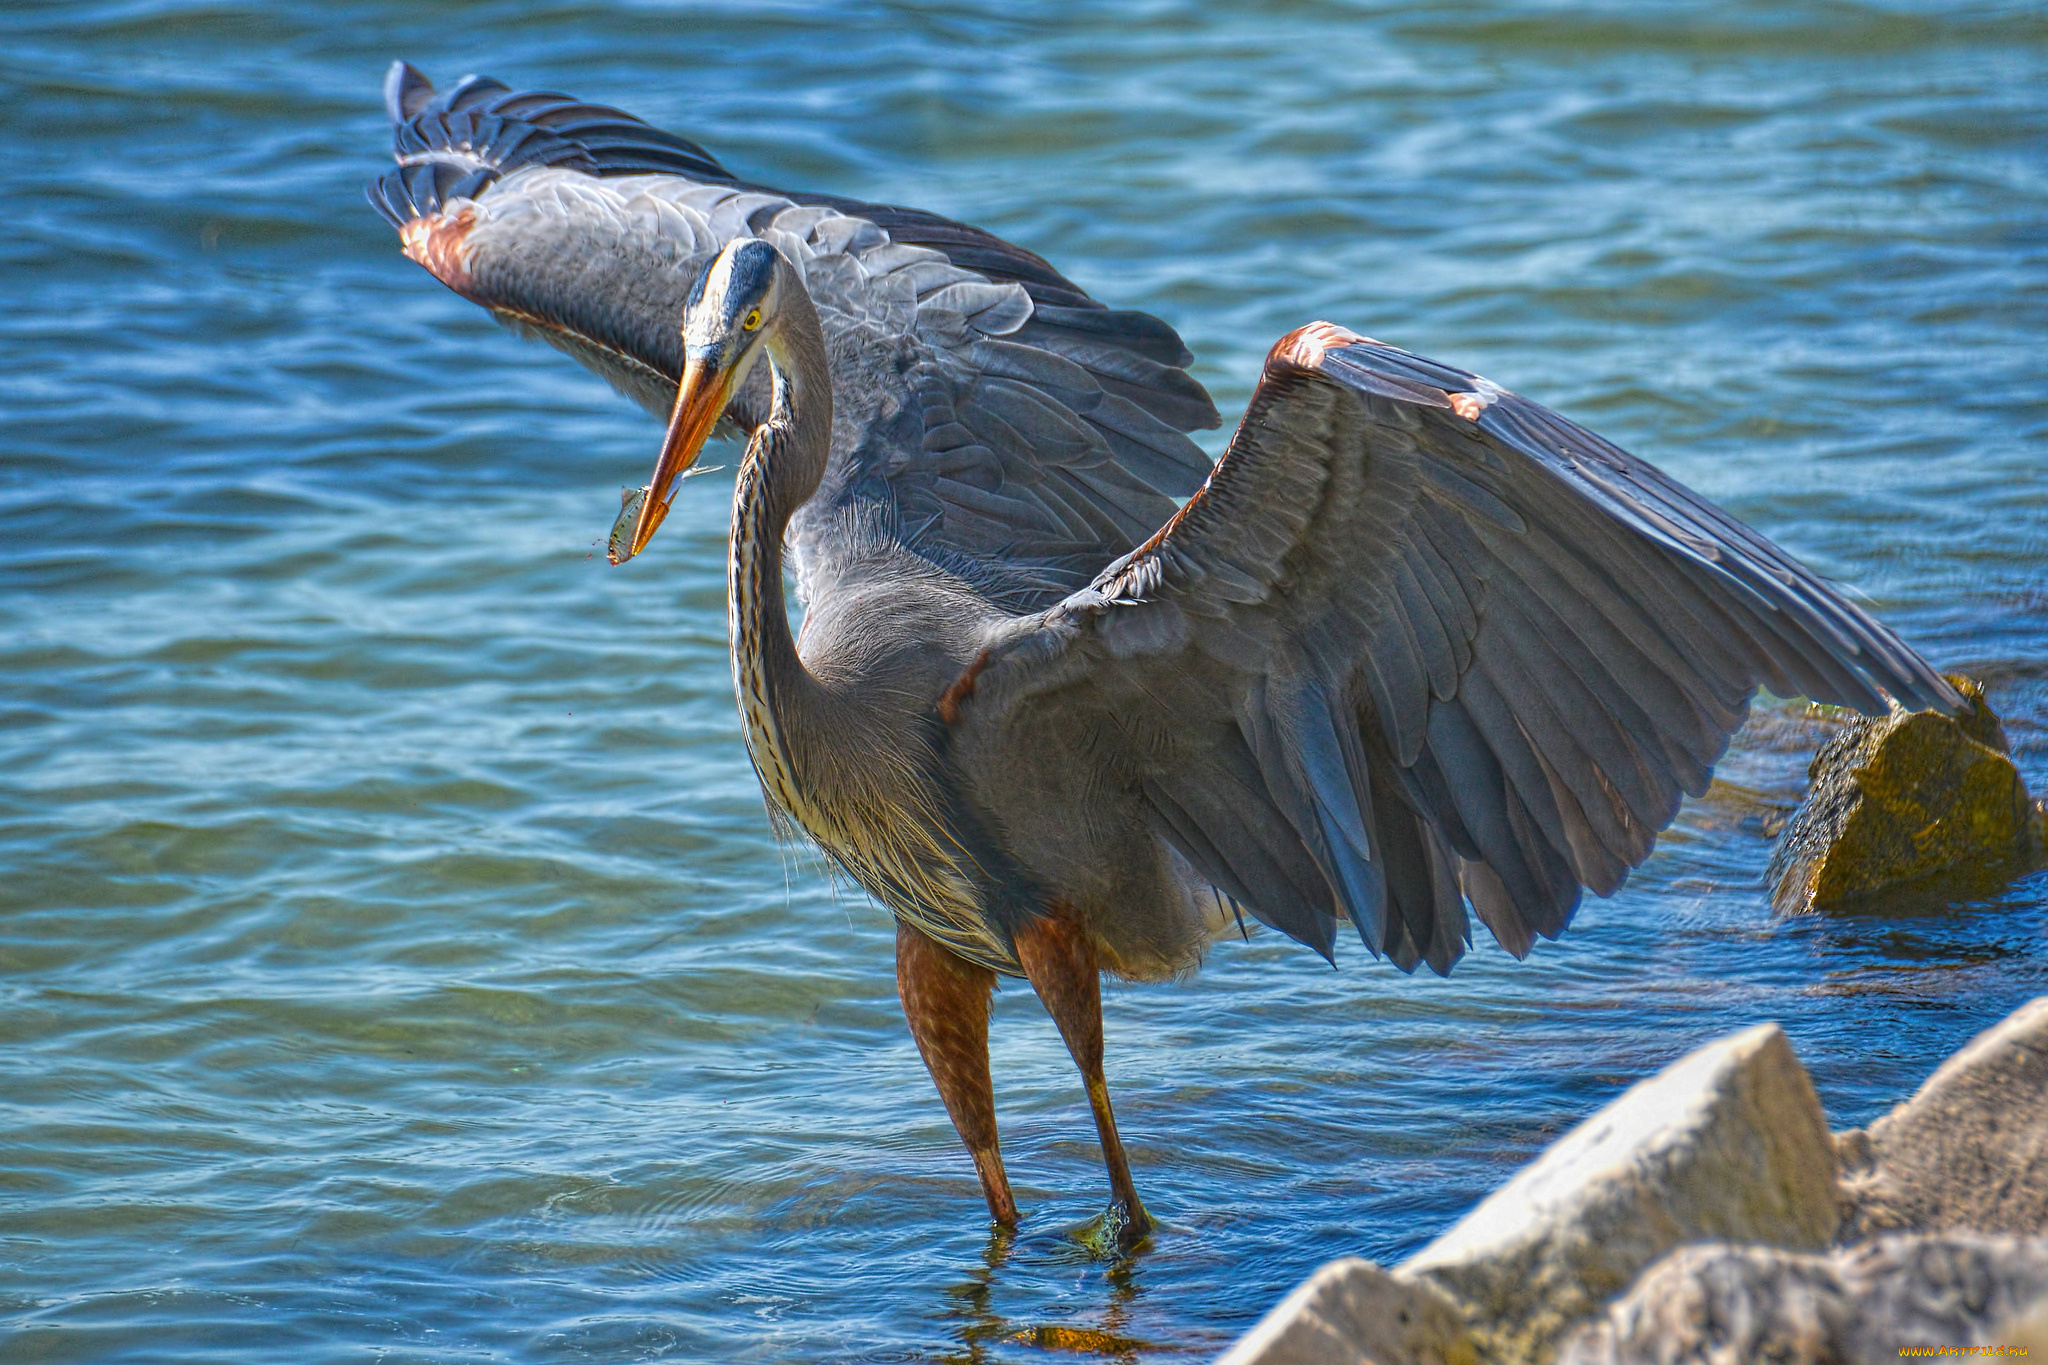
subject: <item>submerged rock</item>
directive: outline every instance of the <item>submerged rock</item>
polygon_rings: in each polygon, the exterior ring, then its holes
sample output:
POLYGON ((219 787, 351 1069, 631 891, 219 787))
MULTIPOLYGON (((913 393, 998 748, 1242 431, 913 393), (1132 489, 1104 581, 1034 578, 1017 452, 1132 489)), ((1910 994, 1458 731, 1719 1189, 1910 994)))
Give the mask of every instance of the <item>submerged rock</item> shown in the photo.
POLYGON ((1952 898, 1988 893, 2040 860, 2043 820, 2010 758, 2003 729, 1976 681, 1949 675, 1969 706, 1953 719, 1931 711, 1899 712, 1878 719, 1857 718, 1817 753, 1810 766, 1811 793, 1784 829, 1770 866, 1774 908, 1786 914, 1853 907, 1886 890, 1952 898))
POLYGON ((1502 1362, 1548 1362, 1566 1334, 1627 1288, 1643 1269, 1680 1243, 1702 1240, 1760 1241, 1816 1251, 1828 1245, 1837 1227, 1836 1155, 1818 1097, 1782 1030, 1762 1024, 1700 1049, 1635 1086, 1559 1140, 1546 1154, 1398 1270, 1399 1277, 1431 1281, 1458 1300, 1485 1359, 1502 1362))
POLYGON ((1911 1098, 1869 1126, 1837 1137, 1843 1166, 1844 1236, 1857 1236, 1889 1229, 1974 1229, 1987 1232, 2048 1234, 2048 996, 2021 1008, 1943 1063, 1911 1098))
POLYGON ((2048 1299, 2048 1239, 1949 1233, 1891 1236, 1826 1255, 1801 1254, 1776 1248, 1712 1245, 1683 1248, 1662 1260, 1596 1322, 1576 1334, 1559 1355, 1560 1365, 1692 1365, 1768 1361, 1781 1365, 1866 1365, 1895 1361, 1915 1348, 1987 1346, 2023 1347, 2048 1299))
POLYGON ((1455 1303, 1429 1284, 1397 1279, 1370 1261, 1349 1257, 1323 1266, 1276 1307, 1218 1361, 1216 1365, 1472 1365, 1480 1359, 1455 1303))

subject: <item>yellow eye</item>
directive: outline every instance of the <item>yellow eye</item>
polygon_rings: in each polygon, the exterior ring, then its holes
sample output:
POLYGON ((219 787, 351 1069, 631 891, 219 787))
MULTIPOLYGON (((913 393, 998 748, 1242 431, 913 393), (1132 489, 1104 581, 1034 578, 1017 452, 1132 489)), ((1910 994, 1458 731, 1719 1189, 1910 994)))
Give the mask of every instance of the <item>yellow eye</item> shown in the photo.
POLYGON ((752 331, 758 328, 761 322, 761 314, 759 309, 752 309, 742 321, 743 330, 752 331))

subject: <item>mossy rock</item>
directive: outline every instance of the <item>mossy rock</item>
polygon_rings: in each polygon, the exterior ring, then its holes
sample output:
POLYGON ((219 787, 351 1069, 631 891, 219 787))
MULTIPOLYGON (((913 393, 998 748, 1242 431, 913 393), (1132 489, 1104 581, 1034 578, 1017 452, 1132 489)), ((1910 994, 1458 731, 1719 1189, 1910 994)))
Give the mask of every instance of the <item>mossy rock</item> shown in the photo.
POLYGON ((1880 893, 1922 900, 1964 899, 1988 894, 2040 861, 2044 820, 2008 755, 2004 731, 1975 680, 1950 676, 1969 706, 1956 717, 1898 710, 1880 719, 1857 718, 1818 752, 1809 768, 1812 792, 1784 829, 1770 866, 1774 906, 1783 913, 1867 908, 1880 893))

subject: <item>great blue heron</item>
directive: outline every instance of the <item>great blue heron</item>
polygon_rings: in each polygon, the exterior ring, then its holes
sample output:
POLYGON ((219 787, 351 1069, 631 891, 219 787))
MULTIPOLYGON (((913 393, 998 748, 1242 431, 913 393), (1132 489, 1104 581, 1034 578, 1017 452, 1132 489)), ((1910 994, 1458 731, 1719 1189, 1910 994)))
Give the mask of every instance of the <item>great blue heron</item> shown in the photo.
POLYGON ((999 1153, 987 1048, 989 997, 999 973, 1029 978, 1084 1075, 1124 1239, 1150 1227, 1118 1137, 1103 1072, 1099 972, 1148 981, 1183 974, 1246 912, 1331 958, 1339 920, 1402 969, 1449 970, 1471 939, 1466 905, 1516 957, 1565 928, 1585 888, 1611 894, 1713 768, 1758 686, 1867 710, 1959 704, 1950 686, 1910 648, 1763 537, 1603 438, 1472 374, 1318 322, 1280 339, 1225 455, 1211 468, 1184 432, 1218 421, 1175 332, 1144 314, 1106 310, 1032 253, 928 213, 742 184, 701 148, 614 110, 471 77, 443 94, 401 62, 386 81, 399 164, 368 191, 418 263, 502 320, 546 337, 670 420, 624 553, 644 548, 683 473, 722 417, 751 434, 735 483, 728 566, 733 671, 747 746, 775 818, 794 823, 896 916, 898 986, 909 1025, 1000 1224, 1018 1217, 999 1153), (784 615, 785 544, 806 610, 800 645, 784 615))

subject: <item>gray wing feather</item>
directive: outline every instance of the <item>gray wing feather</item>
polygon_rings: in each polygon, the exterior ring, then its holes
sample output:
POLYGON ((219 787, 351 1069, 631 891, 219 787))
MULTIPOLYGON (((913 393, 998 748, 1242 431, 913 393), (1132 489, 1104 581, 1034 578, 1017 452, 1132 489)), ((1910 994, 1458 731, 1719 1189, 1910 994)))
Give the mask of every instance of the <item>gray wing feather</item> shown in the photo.
POLYGON ((1059 606, 1007 628, 963 721, 995 734, 1022 705, 1122 718, 1126 732, 1174 736, 1141 752, 1089 756, 1108 771, 1132 773, 1164 836, 1211 882, 1260 918, 1328 955, 1340 917, 1406 970, 1423 961, 1444 972, 1469 941, 1464 901, 1517 956, 1565 929, 1585 887, 1609 895, 1648 855, 1685 794, 1701 792, 1757 685, 1875 711, 1891 702, 1951 709, 1956 695, 1924 659, 1780 549, 1657 470, 1580 427, 1466 372, 1370 341, 1305 345, 1277 346, 1236 437, 1199 494, 1155 536, 1059 606))
POLYGON ((1013 609, 1039 608, 1076 589, 1156 527, 1199 483, 1209 463, 1184 432, 1218 423, 1208 395, 1183 369, 1192 359, 1171 328, 1152 317, 1104 309, 1037 257, 976 229, 911 209, 764 189, 737 181, 701 148, 610 109, 473 77, 439 95, 419 72, 399 62, 386 83, 399 166, 371 184, 369 199, 403 233, 446 224, 448 250, 413 253, 452 286, 516 329, 551 341, 653 411, 666 413, 681 366, 679 323, 689 288, 717 251, 738 235, 767 237, 802 268, 833 346, 838 407, 833 462, 820 493, 791 526, 801 573, 838 550, 850 504, 880 505, 897 538, 946 567, 967 573, 1013 609))

